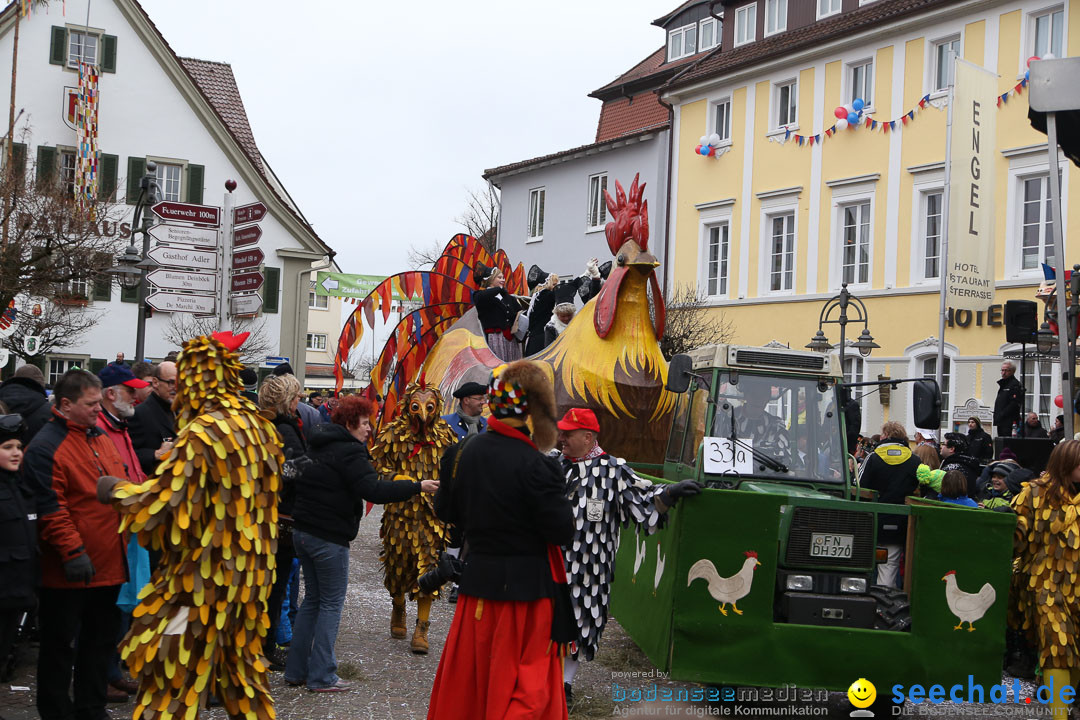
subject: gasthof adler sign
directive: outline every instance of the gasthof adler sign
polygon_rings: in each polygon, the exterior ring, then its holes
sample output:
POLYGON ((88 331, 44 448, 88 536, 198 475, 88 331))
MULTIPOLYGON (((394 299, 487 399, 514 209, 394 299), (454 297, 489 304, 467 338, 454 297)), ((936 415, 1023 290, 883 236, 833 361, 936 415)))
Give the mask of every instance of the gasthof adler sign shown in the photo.
POLYGON ((996 107, 997 75, 971 63, 956 59, 953 118, 951 137, 951 172, 949 192, 949 225, 946 281, 947 303, 951 308, 974 311, 987 310, 994 302, 994 155, 997 113, 996 107))

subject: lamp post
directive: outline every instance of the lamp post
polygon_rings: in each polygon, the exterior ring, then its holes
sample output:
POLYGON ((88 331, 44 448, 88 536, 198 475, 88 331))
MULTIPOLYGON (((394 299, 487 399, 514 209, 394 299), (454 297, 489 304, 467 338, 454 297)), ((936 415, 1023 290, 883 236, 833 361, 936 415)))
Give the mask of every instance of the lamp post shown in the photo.
POLYGON ((808 349, 820 352, 826 352, 833 349, 823 331, 824 324, 836 324, 840 326, 840 341, 839 345, 841 372, 845 373, 844 366, 846 350, 846 328, 849 323, 861 324, 863 328, 858 338, 851 346, 858 351, 860 357, 867 358, 873 350, 880 347, 874 340, 868 330, 868 313, 862 301, 851 294, 844 282, 840 293, 827 301, 819 316, 819 327, 811 342, 806 345, 808 349), (853 311, 853 317, 849 317, 849 309, 853 311), (833 312, 839 310, 838 314, 834 319, 833 312))
POLYGON ((156 182, 156 164, 150 160, 146 164, 146 172, 140 182, 140 194, 134 210, 131 243, 122 255, 117 257, 117 266, 105 272, 115 276, 124 289, 138 288, 138 315, 135 357, 137 362, 143 360, 145 351, 145 328, 147 316, 147 305, 148 287, 147 274, 159 264, 149 258, 150 240, 149 230, 155 224, 153 213, 149 211, 158 201, 158 186, 156 182), (142 232, 142 248, 141 253, 135 244, 135 232, 142 232))

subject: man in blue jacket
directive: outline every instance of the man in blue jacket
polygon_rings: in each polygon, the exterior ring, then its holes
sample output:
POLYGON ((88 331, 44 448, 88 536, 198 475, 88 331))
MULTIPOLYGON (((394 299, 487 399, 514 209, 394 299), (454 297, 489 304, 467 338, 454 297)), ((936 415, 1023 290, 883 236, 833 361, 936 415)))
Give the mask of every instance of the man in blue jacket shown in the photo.
POLYGON ((482 411, 487 398, 487 390, 485 386, 476 382, 466 382, 454 391, 452 395, 459 403, 459 411, 442 417, 457 434, 459 441, 470 435, 481 433, 486 430, 487 424, 482 416, 482 411))

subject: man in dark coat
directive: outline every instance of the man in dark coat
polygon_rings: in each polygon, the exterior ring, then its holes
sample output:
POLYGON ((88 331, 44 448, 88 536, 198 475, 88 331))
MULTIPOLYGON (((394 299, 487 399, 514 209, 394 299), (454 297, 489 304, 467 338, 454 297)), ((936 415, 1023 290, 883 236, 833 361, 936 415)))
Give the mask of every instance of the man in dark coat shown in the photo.
POLYGON ((175 426, 175 416, 172 409, 172 402, 176 395, 176 381, 177 377, 176 364, 169 361, 164 361, 156 366, 151 382, 153 390, 147 399, 138 405, 134 416, 127 426, 137 456, 144 472, 148 475, 152 475, 161 458, 168 453, 176 433, 175 426))
MULTIPOLYGON (((878 502, 904 505, 906 497, 915 493, 919 486, 917 471, 921 460, 909 449, 906 429, 899 422, 887 422, 882 428, 881 441, 864 462, 860 479, 860 486, 878 491, 878 502)), ((877 584, 895 587, 898 575, 900 554, 903 548, 906 534, 907 518, 900 515, 888 515, 878 513, 878 542, 887 549, 887 562, 877 566, 877 584)))
POLYGON ((1040 419, 1037 413, 1033 412, 1026 413, 1024 422, 1018 429, 1017 433, 1018 437, 1034 439, 1047 439, 1049 436, 1045 428, 1042 427, 1040 419))
POLYGON ((51 407, 45 391, 43 372, 36 366, 27 364, 17 369, 12 378, 0 384, 0 401, 7 407, 9 412, 21 415, 25 424, 23 443, 28 444, 35 434, 51 417, 51 407))
POLYGON ((1001 378, 998 382, 999 388, 995 401, 993 417, 994 426, 999 437, 1011 437, 1013 424, 1019 422, 1021 410, 1024 402, 1025 390, 1023 386, 1015 376, 1016 366, 1012 360, 1005 360, 1001 367, 1001 378))
POLYGON ((983 429, 981 421, 977 417, 973 416, 967 420, 969 430, 967 434, 968 454, 981 462, 985 462, 991 459, 993 452, 993 440, 989 434, 983 429))
POLYGON ((978 490, 978 482, 982 469, 979 460, 969 454, 966 436, 956 433, 946 433, 941 448, 942 461, 940 469, 946 472, 954 470, 962 472, 967 480, 967 495, 971 498, 976 497, 978 490))
POLYGON ((486 431, 487 422, 482 416, 482 411, 487 399, 487 387, 477 382, 465 382, 453 392, 453 397, 459 401, 459 411, 442 417, 457 434, 459 441, 469 435, 486 431))

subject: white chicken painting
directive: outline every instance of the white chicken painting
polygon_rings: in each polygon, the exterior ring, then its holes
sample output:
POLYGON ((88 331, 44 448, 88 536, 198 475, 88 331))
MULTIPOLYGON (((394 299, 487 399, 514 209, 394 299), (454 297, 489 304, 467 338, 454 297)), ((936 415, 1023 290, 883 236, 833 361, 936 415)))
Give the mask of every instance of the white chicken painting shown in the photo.
POLYGON ((654 574, 654 589, 652 594, 655 598, 661 580, 663 576, 665 565, 666 557, 660 553, 662 549, 658 540, 657 542, 657 559, 656 568, 654 574))
POLYGON ((975 631, 973 623, 983 617, 985 613, 994 603, 996 599, 996 593, 994 589, 989 583, 985 583, 977 594, 965 592, 960 589, 957 583, 955 571, 949 571, 941 578, 946 584, 945 592, 947 604, 950 610, 960 621, 953 630, 961 630, 965 621, 968 623, 968 631, 975 631))
POLYGON ((730 577, 721 577, 711 561, 703 558, 694 563, 688 574, 688 586, 695 580, 700 578, 706 581, 709 594, 716 600, 720 602, 719 609, 724 616, 728 614, 726 606, 730 604, 733 611, 740 616, 743 612, 737 608, 737 601, 748 595, 751 589, 754 571, 761 564, 756 551, 746 551, 746 557, 739 572, 730 577))

